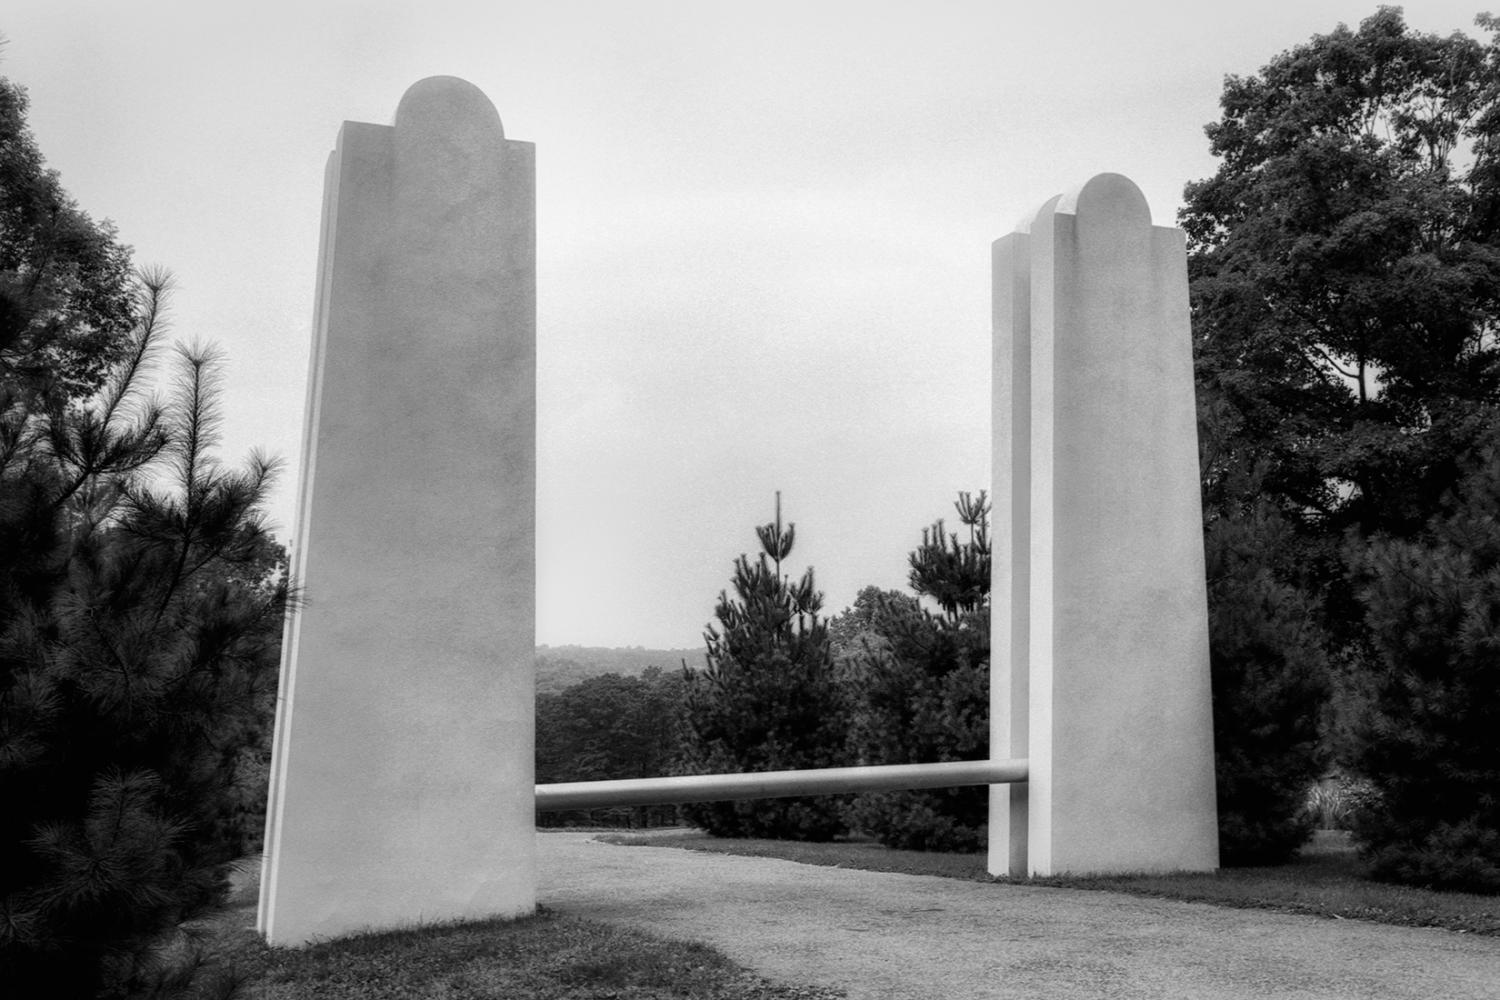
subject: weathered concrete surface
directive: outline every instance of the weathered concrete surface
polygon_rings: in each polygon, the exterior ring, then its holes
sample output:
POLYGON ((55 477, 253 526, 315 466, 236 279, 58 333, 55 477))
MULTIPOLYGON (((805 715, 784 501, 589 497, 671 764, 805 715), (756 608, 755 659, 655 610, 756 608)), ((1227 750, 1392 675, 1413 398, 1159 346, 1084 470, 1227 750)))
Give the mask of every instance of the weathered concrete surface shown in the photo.
POLYGON ((1187 277, 1183 232, 1153 225, 1147 201, 1130 179, 1101 173, 1074 191, 1045 203, 1026 227, 994 244, 993 634, 1009 638, 992 649, 991 744, 998 756, 1030 759, 1028 785, 991 791, 991 872, 1036 873, 1213 870, 1218 857, 1206 594, 1187 277))
POLYGON ((1119 894, 977 883, 934 877, 865 872, 664 848, 620 847, 594 842, 589 834, 538 833, 539 903, 559 911, 623 924, 668 937, 708 942, 762 975, 784 981, 845 988, 852 1000, 1224 1000, 1491 1000, 1500 995, 1500 939, 1152 899, 1119 894))
POLYGON ((306 604, 289 619, 280 684, 259 925, 274 945, 418 922, 526 913, 534 908, 533 838, 535 399, 535 210, 533 146, 507 139, 493 104, 472 85, 448 76, 419 81, 403 96, 392 126, 345 122, 329 162, 297 529, 292 552, 306 604))

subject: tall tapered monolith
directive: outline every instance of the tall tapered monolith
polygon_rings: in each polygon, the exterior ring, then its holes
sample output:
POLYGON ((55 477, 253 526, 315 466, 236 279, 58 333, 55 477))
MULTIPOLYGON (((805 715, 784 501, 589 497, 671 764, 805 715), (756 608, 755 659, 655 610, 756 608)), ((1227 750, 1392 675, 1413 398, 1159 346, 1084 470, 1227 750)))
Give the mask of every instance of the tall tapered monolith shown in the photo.
POLYGON ((1184 238, 1180 230, 1153 226, 1144 196, 1128 178, 1106 173, 1042 207, 1029 224, 994 244, 994 487, 992 745, 996 756, 1029 758, 1028 784, 992 789, 990 871, 1030 874, 1214 869, 1218 860, 1205 582, 1184 238))
POLYGON ((534 676, 535 289, 534 146, 506 139, 496 110, 478 89, 459 79, 439 77, 417 82, 402 98, 392 126, 345 122, 328 165, 294 565, 305 601, 289 622, 284 647, 259 925, 272 944, 295 944, 359 931, 443 920, 529 913, 535 909, 533 780, 534 676))

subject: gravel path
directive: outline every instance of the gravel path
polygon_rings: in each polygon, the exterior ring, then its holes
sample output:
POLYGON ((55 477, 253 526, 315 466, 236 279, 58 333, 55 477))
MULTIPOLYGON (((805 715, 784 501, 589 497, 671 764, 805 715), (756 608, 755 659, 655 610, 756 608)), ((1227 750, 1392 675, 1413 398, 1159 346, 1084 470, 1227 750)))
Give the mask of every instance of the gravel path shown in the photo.
POLYGON ((559 911, 620 923, 664 936, 710 943, 743 965, 774 980, 844 988, 852 1000, 1083 1000, 1206 1000, 1284 998, 1495 1000, 1500 997, 1500 939, 1429 929, 1415 929, 1145 898, 1112 893, 976 883, 937 877, 868 872, 681 850, 603 845, 585 833, 539 833, 540 903, 559 911))

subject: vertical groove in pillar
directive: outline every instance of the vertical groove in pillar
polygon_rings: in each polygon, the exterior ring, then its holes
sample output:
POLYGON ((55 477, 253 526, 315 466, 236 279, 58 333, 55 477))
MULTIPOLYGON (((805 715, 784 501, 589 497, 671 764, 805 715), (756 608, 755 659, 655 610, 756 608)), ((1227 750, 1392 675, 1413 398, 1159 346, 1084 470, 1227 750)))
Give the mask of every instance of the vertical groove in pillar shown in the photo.
POLYGON ((1067 274, 1055 266, 1056 240, 1054 211, 1060 195, 1042 205, 1030 226, 1030 402, 1029 487, 1028 550, 1024 556, 1028 577, 1027 627, 1028 685, 1026 711, 1028 719, 1028 756, 1032 763, 1028 791, 1027 873, 1050 871, 1053 845, 1054 745, 1051 739, 1054 717, 1053 625, 1054 571, 1054 474, 1056 439, 1056 410, 1054 398, 1055 324, 1058 297, 1067 294, 1067 274))
MULTIPOLYGON (((991 636, 990 746, 992 758, 1024 758, 1028 755, 1029 644, 1030 404, 1030 255, 1028 234, 1019 231, 994 242, 992 249, 993 356, 992 361, 992 551, 991 636)), ((990 787, 988 869, 992 874, 1020 876, 1027 874, 1027 784, 990 787)))

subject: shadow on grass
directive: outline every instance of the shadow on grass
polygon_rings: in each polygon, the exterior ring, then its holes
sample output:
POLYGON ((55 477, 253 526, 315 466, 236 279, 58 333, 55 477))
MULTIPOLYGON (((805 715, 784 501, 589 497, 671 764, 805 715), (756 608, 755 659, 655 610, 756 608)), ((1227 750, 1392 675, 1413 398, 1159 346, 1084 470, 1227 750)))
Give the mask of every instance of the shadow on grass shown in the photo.
POLYGON ((1065 876, 1013 880, 989 876, 984 853, 936 853, 891 850, 864 839, 819 844, 787 841, 718 839, 702 834, 603 835, 597 839, 611 844, 678 848, 755 857, 770 857, 801 863, 869 871, 936 876, 986 882, 1084 890, 1103 890, 1240 908, 1259 908, 1339 919, 1358 919, 1402 926, 1438 927, 1461 933, 1500 936, 1500 897, 1409 888, 1369 880, 1345 833, 1322 830, 1297 859, 1287 865, 1251 868, 1223 869, 1216 873, 1183 873, 1163 875, 1065 876))

